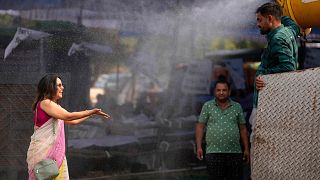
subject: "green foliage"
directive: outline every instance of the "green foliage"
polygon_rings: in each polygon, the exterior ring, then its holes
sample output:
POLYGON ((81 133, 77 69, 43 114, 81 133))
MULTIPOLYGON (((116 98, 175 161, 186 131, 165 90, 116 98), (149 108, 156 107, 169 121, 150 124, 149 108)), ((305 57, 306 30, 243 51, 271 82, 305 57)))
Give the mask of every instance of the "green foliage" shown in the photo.
POLYGON ((12 26, 13 21, 14 17, 7 15, 0 15, 0 26, 3 27, 8 27, 12 26))
POLYGON ((259 48, 263 47, 263 43, 251 40, 244 39, 240 40, 237 40, 229 38, 218 38, 211 40, 208 47, 208 51, 225 50, 231 50, 249 48, 259 48))

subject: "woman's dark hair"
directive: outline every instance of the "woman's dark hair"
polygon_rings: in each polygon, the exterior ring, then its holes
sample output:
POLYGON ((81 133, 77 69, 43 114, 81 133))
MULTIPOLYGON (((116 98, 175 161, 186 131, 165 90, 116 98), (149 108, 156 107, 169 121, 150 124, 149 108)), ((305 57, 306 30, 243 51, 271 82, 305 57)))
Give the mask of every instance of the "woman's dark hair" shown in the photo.
POLYGON ((260 6, 256 11, 256 13, 260 13, 263 16, 271 15, 275 17, 278 20, 280 20, 282 15, 282 10, 280 6, 276 3, 274 3, 268 2, 270 3, 266 3, 260 6))
POLYGON ((57 83, 56 85, 57 78, 62 79, 56 74, 48 74, 46 75, 40 79, 40 80, 37 87, 37 93, 36 97, 32 106, 32 109, 35 110, 37 103, 45 98, 52 99, 55 95, 57 91, 57 83))

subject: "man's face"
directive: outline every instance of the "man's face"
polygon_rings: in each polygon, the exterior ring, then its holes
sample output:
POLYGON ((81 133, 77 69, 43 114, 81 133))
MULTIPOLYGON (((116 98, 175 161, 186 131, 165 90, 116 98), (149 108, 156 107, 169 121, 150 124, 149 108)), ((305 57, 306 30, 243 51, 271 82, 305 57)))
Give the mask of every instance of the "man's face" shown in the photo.
POLYGON ((227 84, 223 83, 218 83, 216 86, 215 91, 214 89, 215 93, 214 92, 215 96, 215 97, 217 101, 221 101, 223 102, 227 100, 228 100, 228 99, 230 95, 230 91, 227 84))
POLYGON ((257 25, 260 30, 260 32, 263 36, 264 35, 268 34, 271 30, 271 26, 272 24, 270 22, 270 17, 268 16, 262 16, 261 13, 257 13, 256 15, 257 19, 257 25))

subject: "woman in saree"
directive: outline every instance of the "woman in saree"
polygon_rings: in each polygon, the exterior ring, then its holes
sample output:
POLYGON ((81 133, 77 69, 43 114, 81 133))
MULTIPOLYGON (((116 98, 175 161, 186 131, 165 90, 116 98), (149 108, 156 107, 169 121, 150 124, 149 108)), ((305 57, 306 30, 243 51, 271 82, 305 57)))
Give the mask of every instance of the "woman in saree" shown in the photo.
POLYGON ((109 115, 97 108, 76 112, 69 112, 59 105, 59 101, 63 96, 63 92, 64 88, 60 77, 55 74, 46 74, 39 82, 37 88, 37 95, 33 104, 32 107, 34 111, 34 132, 32 136, 29 148, 27 153, 27 157, 29 180, 36 180, 33 170, 35 165, 41 160, 50 158, 56 161, 59 171, 59 175, 54 179, 69 179, 68 168, 65 153, 66 148, 65 145, 65 139, 64 124, 72 124, 70 125, 78 124, 86 120, 92 115, 99 115, 105 118, 109 118, 109 115))

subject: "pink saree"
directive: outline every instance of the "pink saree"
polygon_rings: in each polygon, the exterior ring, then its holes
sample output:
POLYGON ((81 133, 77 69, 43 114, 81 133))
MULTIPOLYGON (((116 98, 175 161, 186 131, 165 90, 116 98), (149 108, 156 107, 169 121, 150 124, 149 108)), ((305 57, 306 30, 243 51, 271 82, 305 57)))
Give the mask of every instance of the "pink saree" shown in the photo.
POLYGON ((35 129, 34 133, 31 137, 31 142, 27 154, 27 160, 28 166, 29 180, 36 180, 33 170, 34 166, 40 161, 48 158, 56 160, 57 164, 59 168, 59 176, 54 179, 60 179, 67 180, 69 179, 67 162, 65 156, 65 142, 64 125, 64 121, 55 119, 51 117, 47 122, 40 127, 35 129))

